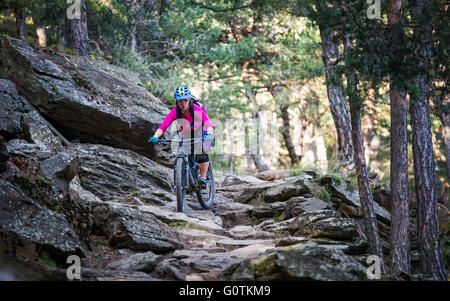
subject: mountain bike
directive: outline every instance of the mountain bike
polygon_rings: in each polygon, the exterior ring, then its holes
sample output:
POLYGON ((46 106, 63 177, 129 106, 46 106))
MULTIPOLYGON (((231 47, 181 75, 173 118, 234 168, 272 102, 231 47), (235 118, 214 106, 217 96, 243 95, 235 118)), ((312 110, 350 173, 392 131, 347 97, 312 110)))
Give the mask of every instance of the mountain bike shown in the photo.
POLYGON ((173 143, 178 143, 177 151, 173 154, 174 158, 174 163, 173 167, 174 173, 174 184, 177 196, 177 208, 178 212, 186 213, 186 192, 195 192, 200 203, 204 209, 209 209, 213 205, 215 194, 215 189, 213 171, 211 161, 209 165, 206 178, 206 188, 201 188, 198 183, 200 175, 199 165, 195 160, 195 155, 186 153, 184 150, 185 142, 190 146, 194 144, 203 142, 202 138, 194 138, 192 139, 159 139, 157 144, 168 145, 173 145, 173 143))

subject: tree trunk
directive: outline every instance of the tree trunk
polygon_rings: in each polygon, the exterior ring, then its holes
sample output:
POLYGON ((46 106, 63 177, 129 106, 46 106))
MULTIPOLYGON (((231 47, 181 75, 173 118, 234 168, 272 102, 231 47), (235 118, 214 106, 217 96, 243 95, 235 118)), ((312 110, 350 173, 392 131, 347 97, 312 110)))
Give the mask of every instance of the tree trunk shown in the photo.
POLYGON ((61 18, 60 22, 56 25, 56 34, 57 44, 62 47, 67 47, 66 40, 67 33, 66 30, 65 22, 65 18, 61 18))
POLYGON ((16 8, 14 11, 16 19, 16 27, 17 33, 21 38, 26 39, 27 37, 26 22, 26 18, 25 9, 16 10, 16 8))
POLYGON ((80 0, 81 7, 80 8, 80 18, 68 19, 67 13, 65 18, 66 22, 67 37, 67 41, 68 47, 76 52, 81 56, 89 56, 89 43, 87 23, 87 10, 85 0, 80 0))
POLYGON ((444 151, 447 169, 447 179, 450 184, 450 101, 448 96, 443 96, 438 105, 437 104, 438 110, 438 116, 442 123, 443 127, 444 147, 444 151))
POLYGON ((410 108, 412 133, 414 168, 415 187, 417 200, 417 228, 420 256, 420 265, 422 272, 430 275, 436 280, 447 280, 446 273, 440 246, 438 215, 435 180, 434 159, 432 144, 432 140, 429 102, 428 98, 430 91, 432 80, 428 74, 426 68, 431 65, 431 45, 421 41, 430 39, 432 33, 431 28, 428 4, 426 0, 414 0, 410 2, 411 10, 412 22, 421 25, 414 28, 414 37, 419 46, 418 55, 422 58, 416 63, 420 70, 415 82, 419 91, 411 94, 411 104, 410 108))
MULTIPOLYGON (((390 153, 391 161, 390 159, 391 214, 392 218, 391 223, 391 272, 395 277, 403 273, 410 274, 410 250, 409 227, 409 210, 408 187, 408 169, 407 146, 407 111, 406 92, 398 88, 394 75, 390 82, 390 116, 391 120, 390 137, 390 144, 391 148, 390 153)), ((388 22, 391 27, 395 27, 400 25, 403 9, 403 0, 388 0, 388 22)), ((403 34, 403 28, 394 28, 398 36, 403 34)), ((404 39, 399 36, 393 40, 400 42, 404 39)))
POLYGON ((390 89, 391 117, 390 142, 391 148, 390 152, 391 160, 390 180, 391 192, 391 256, 391 271, 394 276, 398 276, 402 272, 410 274, 410 250, 409 227, 409 209, 408 186, 407 129, 407 113, 406 92, 398 90, 391 80, 390 89))
POLYGON ((255 164, 255 165, 259 172, 267 171, 268 169, 267 165, 265 165, 262 159, 260 154, 258 153, 254 154, 251 154, 251 156, 255 164))
POLYGON ((252 158, 249 150, 246 151, 247 165, 247 172, 250 176, 251 175, 253 174, 252 167, 252 158))
MULTIPOLYGON (((336 74, 335 69, 339 59, 339 47, 338 43, 335 39, 336 33, 333 29, 326 24, 319 24, 320 33, 322 45, 322 57, 325 69, 325 76, 327 84, 327 90, 330 108, 337 132, 338 148, 342 159, 349 161, 353 161, 353 150, 351 126, 350 119, 342 88, 342 79, 336 74)), ((324 8, 324 4, 319 1, 316 1, 316 5, 320 8, 324 8)))
POLYGON ((288 105, 282 104, 280 105, 281 115, 283 122, 282 135, 286 146, 288 151, 292 166, 296 165, 299 162, 299 158, 296 153, 294 144, 292 142, 290 130, 290 119, 288 109, 288 105))
MULTIPOLYGON (((370 189, 369 180, 365 156, 363 132, 361 125, 361 111, 362 101, 358 94, 358 79, 353 71, 346 67, 347 88, 350 107, 351 126, 352 132, 352 138, 354 150, 354 161, 357 173, 360 201, 365 223, 366 236, 373 254, 379 257, 381 265, 381 272, 385 274, 384 260, 382 250, 382 244, 379 235, 377 221, 373 204, 374 202, 372 193, 370 189)), ((351 40, 351 34, 345 31, 344 55, 346 59, 350 58, 353 46, 351 40)), ((342 3, 344 11, 348 13, 348 0, 343 0, 342 3)), ((343 22, 346 22, 345 17, 343 22)))
POLYGON ((351 104, 350 108, 353 138, 355 153, 355 157, 354 157, 358 180, 359 193, 361 202, 361 206, 363 213, 365 223, 366 235, 373 254, 378 256, 381 261, 381 272, 385 271, 384 267, 381 241, 379 236, 377 224, 373 203, 374 202, 372 193, 370 189, 368 174, 365 159, 365 155, 359 110, 360 109, 351 104))
POLYGON ((39 46, 42 47, 47 47, 47 41, 46 30, 45 25, 37 25, 36 29, 36 33, 38 37, 39 46))
POLYGON ((133 18, 131 22, 130 34, 131 36, 131 44, 130 48, 131 52, 136 53, 136 47, 137 43, 136 34, 136 28, 135 19, 133 18))
MULTIPOLYGON (((259 172, 266 171, 269 169, 264 163, 260 155, 260 134, 259 130, 260 118, 260 111, 259 113, 260 108, 256 101, 255 95, 251 89, 247 89, 245 94, 251 101, 255 108, 255 109, 252 113, 252 119, 256 122, 257 126, 257 146, 256 153, 252 153, 251 156, 255 164, 255 165, 259 172)), ((243 75, 242 80, 244 84, 251 85, 251 82, 248 73, 248 66, 250 63, 250 61, 246 61, 242 66, 243 75)))
POLYGON ((445 183, 443 203, 447 208, 450 208, 450 151, 450 102, 447 96, 443 98, 444 102, 443 105, 447 107, 447 109, 442 111, 440 118, 443 125, 444 131, 443 136, 444 134, 444 148, 446 161, 447 171, 447 180, 445 183))

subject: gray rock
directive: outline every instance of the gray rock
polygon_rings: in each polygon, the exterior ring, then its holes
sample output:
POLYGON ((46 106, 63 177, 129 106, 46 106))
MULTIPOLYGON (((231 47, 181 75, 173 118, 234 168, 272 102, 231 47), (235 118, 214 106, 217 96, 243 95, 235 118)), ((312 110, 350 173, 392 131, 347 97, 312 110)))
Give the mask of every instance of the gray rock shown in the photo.
POLYGON ((128 148, 164 163, 170 166, 171 161, 168 149, 158 147, 159 151, 155 152, 155 146, 147 143, 148 137, 155 132, 165 116, 169 111, 163 103, 146 90, 137 76, 128 70, 88 57, 80 57, 54 52, 50 54, 33 49, 26 42, 3 35, 1 39, 0 53, 2 64, 0 68, 0 76, 5 77, 15 83, 18 91, 25 97, 42 113, 58 125, 62 133, 68 132, 86 142, 99 143, 121 148, 128 148))
POLYGON ((60 152, 50 158, 40 162, 40 168, 46 178, 54 183, 58 187, 62 190, 68 192, 69 188, 69 184, 76 175, 78 170, 79 165, 79 161, 77 157, 72 154, 65 152, 60 152))
POLYGON ((255 175, 256 178, 267 181, 272 181, 281 179, 294 176, 297 175, 306 175, 313 178, 317 178, 319 176, 319 172, 313 169, 288 169, 284 170, 272 170, 260 172, 255 175))
POLYGON ((279 182, 272 182, 276 184, 267 189, 258 196, 258 200, 268 203, 284 201, 288 200, 292 197, 301 195, 306 194, 311 192, 307 178, 302 176, 298 176, 280 180, 279 182))
POLYGON ((252 211, 252 216, 258 219, 265 218, 272 218, 277 216, 281 216, 284 210, 285 206, 285 202, 275 202, 273 203, 269 203, 265 204, 262 206, 255 207, 252 211))
POLYGON ((272 233, 264 231, 259 231, 255 230, 252 226, 248 226, 240 225, 241 226, 236 226, 228 230, 227 233, 229 236, 235 239, 239 239, 243 240, 248 239, 272 239, 276 236, 272 233))
POLYGON ((296 217, 280 222, 273 222, 262 224, 257 227, 262 230, 277 233, 286 236, 290 235, 317 238, 327 238, 339 240, 349 240, 360 237, 355 225, 354 219, 342 218, 339 213, 333 210, 324 210, 317 212, 304 212, 296 217))
MULTIPOLYGON (((357 189, 353 190, 349 190, 345 181, 342 181, 342 183, 338 183, 333 177, 327 176, 320 178, 320 184, 326 186, 328 190, 331 194, 334 200, 340 200, 352 206, 360 208, 361 206, 359 192, 357 189)), ((378 203, 374 202, 374 210, 377 217, 381 220, 387 223, 390 223, 391 217, 390 213, 384 208, 379 205, 378 203)))
POLYGON ((229 175, 222 181, 221 186, 222 187, 244 184, 253 184, 251 185, 262 184, 266 182, 264 181, 259 179, 251 176, 243 176, 233 175, 229 175))
POLYGON ((132 255, 113 262, 108 265, 108 268, 118 270, 140 271, 149 273, 153 271, 161 257, 157 255, 150 251, 147 252, 134 254, 132 255))
POLYGON ((362 265, 359 261, 352 257, 347 255, 349 247, 345 244, 339 244, 335 242, 327 245, 327 241, 320 242, 312 241, 306 241, 287 247, 280 247, 269 251, 272 252, 281 250, 285 251, 298 253, 302 255, 317 258, 344 271, 353 275, 355 280, 365 279, 366 273, 367 268, 362 265))
POLYGON ((6 147, 6 143, 3 137, 3 136, 0 135, 0 173, 3 173, 7 168, 7 163, 6 163, 9 159, 9 154, 6 147))
MULTIPOLYGON (((8 182, 0 179, 0 232, 5 234, 11 233, 32 243, 36 249, 42 248, 56 260, 60 262, 64 261, 70 255, 77 255, 84 256, 80 242, 75 232, 70 226, 64 216, 56 212, 50 210, 44 207, 8 182)), ((7 242, 0 239, 0 245, 7 244, 7 242)), ((10 245, 2 250, 7 250, 14 247, 10 245)), ((19 248, 22 246, 19 245, 14 248, 19 248)))
MULTIPOLYGON (((156 187, 155 192, 162 194, 163 189, 168 194, 173 195, 173 172, 172 170, 130 150, 119 149, 102 145, 80 144, 72 147, 75 156, 79 157, 79 164, 80 166, 78 174, 82 187, 94 194, 104 201, 122 201, 127 198, 139 197, 140 192, 142 192, 146 189, 152 189, 156 187)), ((171 199, 171 195, 167 197, 162 197, 161 200, 171 199)))
POLYGON ((222 228, 230 228, 237 225, 247 224, 251 218, 252 212, 255 206, 248 205, 226 200, 216 195, 215 204, 216 208, 215 215, 221 218, 222 222, 222 228))
POLYGON ((26 107, 25 99, 18 94, 16 90, 15 86, 11 81, 4 79, 0 79, 0 133, 8 140, 15 138, 19 138, 23 137, 23 130, 20 123, 20 118, 22 114, 28 111, 26 107))
POLYGON ((159 277, 163 279, 174 280, 179 280, 184 281, 186 278, 186 273, 185 269, 181 266, 177 259, 173 258, 169 259, 167 259, 162 261, 156 266, 155 270, 155 274, 159 277))
POLYGON ((317 212, 327 209, 332 209, 331 205, 319 199, 315 198, 294 197, 290 199, 285 203, 284 214, 286 219, 294 217, 304 212, 310 212, 308 213, 317 212))
POLYGON ((81 280, 88 281, 160 281, 160 279, 151 276, 143 272, 135 271, 130 271, 107 269, 98 269, 86 268, 82 267, 80 272, 81 276, 81 280))
POLYGON ((6 149, 9 155, 14 156, 19 156, 27 158, 28 157, 36 157, 40 160, 44 160, 49 158, 55 154, 49 151, 41 149, 38 145, 33 143, 29 143, 22 139, 13 139, 8 141, 6 145, 6 149))
POLYGON ((233 192, 231 195, 234 201, 242 203, 248 203, 253 200, 258 203, 268 203, 285 201, 292 197, 307 194, 311 192, 307 178, 303 176, 298 176, 281 179, 276 181, 252 185, 239 185, 228 187, 218 188, 217 191, 233 192))
POLYGON ((215 234, 222 234, 226 231, 217 223, 211 218, 207 218, 207 216, 213 215, 206 213, 206 217, 205 216, 197 215, 197 217, 189 216, 183 213, 177 212, 164 208, 157 206, 148 205, 146 206, 142 206, 138 209, 142 212, 149 213, 156 217, 159 220, 166 224, 173 225, 180 225, 180 227, 185 227, 201 229, 215 234))
POLYGON ((227 268, 219 277, 222 280, 270 281, 279 280, 317 280, 328 281, 333 280, 337 281, 354 280, 353 276, 342 269, 327 263, 317 258, 303 255, 299 252, 280 250, 252 259, 248 259, 227 268))
POLYGON ((51 131, 43 118, 33 106, 24 98, 20 96, 16 90, 16 86, 10 80, 0 79, 0 134, 3 133, 8 140, 15 138, 23 138, 38 145, 41 150, 49 151, 55 153, 62 150, 62 146, 60 142, 51 131))
POLYGON ((101 230, 107 237, 111 246, 118 248, 127 248, 137 251, 152 251, 156 253, 166 253, 182 248, 184 244, 180 243, 176 235, 169 226, 158 220, 154 215, 131 207, 110 202, 105 202, 103 205, 97 205, 94 209, 94 214, 95 218, 94 227, 101 230))

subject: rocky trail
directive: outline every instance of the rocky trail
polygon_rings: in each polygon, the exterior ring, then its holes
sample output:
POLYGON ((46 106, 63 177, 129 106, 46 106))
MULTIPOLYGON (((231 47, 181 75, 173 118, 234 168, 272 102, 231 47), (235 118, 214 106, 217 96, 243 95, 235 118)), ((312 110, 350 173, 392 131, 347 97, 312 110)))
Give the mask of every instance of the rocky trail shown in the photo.
MULTIPOLYGON (((214 205, 210 210, 199 210, 199 202, 189 195, 187 214, 177 213, 170 156, 167 148, 146 143, 149 134, 154 132, 169 110, 166 105, 145 90, 137 77, 126 70, 98 60, 71 56, 48 49, 36 49, 19 40, 2 35, 0 47, 0 279, 67 280, 68 256, 75 255, 81 258, 81 280, 366 280, 367 258, 371 255, 365 239, 358 192, 353 178, 340 175, 323 175, 314 170, 270 171, 253 176, 231 175, 215 171, 216 197, 214 205)), ((389 263, 389 191, 373 180, 372 185, 379 228, 384 244, 385 262, 389 263)), ((415 230, 411 227, 413 263, 417 264, 415 230)))

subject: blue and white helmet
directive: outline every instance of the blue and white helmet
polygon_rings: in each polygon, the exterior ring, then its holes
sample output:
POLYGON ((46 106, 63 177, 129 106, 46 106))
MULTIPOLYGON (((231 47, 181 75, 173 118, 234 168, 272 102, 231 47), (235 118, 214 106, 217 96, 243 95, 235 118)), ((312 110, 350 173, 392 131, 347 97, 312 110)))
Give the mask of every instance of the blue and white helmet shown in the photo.
POLYGON ((187 86, 182 85, 175 88, 174 95, 175 100, 181 100, 190 99, 192 95, 190 91, 187 86))

